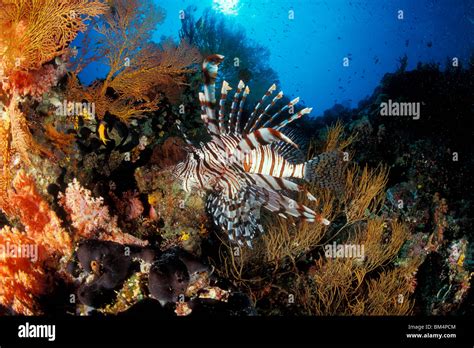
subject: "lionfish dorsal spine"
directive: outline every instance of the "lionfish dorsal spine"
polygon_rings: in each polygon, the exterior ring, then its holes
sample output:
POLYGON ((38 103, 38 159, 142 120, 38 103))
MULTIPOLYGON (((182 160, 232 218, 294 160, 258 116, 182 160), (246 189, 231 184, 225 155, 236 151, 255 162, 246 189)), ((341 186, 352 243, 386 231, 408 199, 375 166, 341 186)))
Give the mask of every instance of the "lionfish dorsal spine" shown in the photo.
POLYGON ((199 93, 199 99, 201 104, 201 108, 206 114, 202 113, 201 116, 211 136, 216 142, 218 146, 224 149, 224 145, 220 137, 220 132, 219 123, 216 117, 215 107, 216 103, 215 90, 216 89, 215 84, 218 71, 218 67, 224 58, 222 55, 214 54, 205 59, 202 65, 204 80, 204 93, 199 93))
POLYGON ((233 98, 230 115, 229 118, 228 133, 231 134, 235 134, 237 129, 237 115, 239 100, 241 94, 245 86, 244 81, 240 80, 233 98))
POLYGON ((241 134, 241 128, 240 130, 241 124, 241 117, 245 103, 246 99, 250 92, 250 90, 248 86, 245 86, 244 92, 243 93, 242 98, 239 105, 239 110, 237 115, 236 128, 236 132, 237 134, 241 134))
POLYGON ((286 126, 292 122, 300 118, 306 114, 309 114, 312 110, 312 108, 305 108, 301 110, 298 113, 283 121, 274 127, 276 130, 280 130, 282 128, 286 126))
POLYGON ((300 98, 298 97, 295 98, 281 108, 274 114, 270 117, 270 119, 265 122, 262 127, 267 127, 271 125, 277 118, 281 113, 293 107, 298 103, 300 98))
POLYGON ((251 131, 252 131, 259 128, 260 127, 260 123, 263 121, 266 116, 268 116, 268 112, 276 103, 279 100, 283 97, 283 93, 281 90, 272 100, 266 107, 262 113, 259 116, 256 121, 254 125, 250 130, 251 131))
POLYGON ((249 130, 254 124, 255 120, 258 115, 258 112, 261 106, 265 102, 266 98, 272 94, 276 89, 276 85, 272 84, 265 94, 262 97, 258 102, 255 107, 248 119, 248 120, 244 128, 244 133, 250 132, 249 131, 249 130))
POLYGON ((221 95, 219 103, 219 117, 218 121, 220 134, 224 134, 226 133, 225 120, 225 105, 228 93, 232 88, 231 88, 227 82, 228 81, 223 81, 221 91, 221 95))

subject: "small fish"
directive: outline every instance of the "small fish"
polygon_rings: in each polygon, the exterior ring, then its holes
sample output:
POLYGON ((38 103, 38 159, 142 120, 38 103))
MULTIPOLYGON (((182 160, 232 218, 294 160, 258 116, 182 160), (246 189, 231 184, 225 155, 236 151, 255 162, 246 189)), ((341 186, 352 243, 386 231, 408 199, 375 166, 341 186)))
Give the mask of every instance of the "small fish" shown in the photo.
POLYGON ((111 140, 107 139, 106 132, 106 127, 104 122, 100 122, 98 129, 99 137, 101 141, 105 144, 107 144, 108 140, 109 141, 111 140))
POLYGON ((182 241, 186 241, 190 238, 190 234, 188 232, 182 231, 181 233, 180 240, 182 241))

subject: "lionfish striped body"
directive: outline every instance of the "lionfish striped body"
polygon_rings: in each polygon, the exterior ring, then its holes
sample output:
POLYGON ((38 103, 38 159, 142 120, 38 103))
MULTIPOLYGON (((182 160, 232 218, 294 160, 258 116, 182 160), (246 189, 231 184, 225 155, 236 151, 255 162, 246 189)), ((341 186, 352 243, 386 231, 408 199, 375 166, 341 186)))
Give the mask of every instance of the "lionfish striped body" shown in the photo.
MULTIPOLYGON (((202 112, 201 116, 211 137, 211 141, 194 148, 189 152, 185 161, 178 164, 175 169, 174 175, 182 181, 183 188, 186 192, 199 191, 209 192, 206 206, 214 221, 220 228, 228 233, 230 239, 251 246, 251 240, 263 229, 260 223, 260 211, 262 207, 283 217, 291 216, 312 222, 317 221, 326 225, 330 222, 309 208, 284 195, 281 191, 304 191, 303 187, 286 178, 315 179, 315 168, 319 165, 330 167, 338 158, 332 153, 325 153, 306 162, 295 163, 295 160, 302 160, 297 151, 298 146, 287 136, 282 133, 281 129, 297 119, 310 112, 311 108, 306 108, 280 122, 275 122, 280 114, 295 105, 299 99, 295 99, 271 116, 267 113, 283 95, 282 91, 278 93, 264 109, 263 105, 265 101, 275 91, 276 86, 272 85, 258 103, 244 125, 242 121, 243 106, 250 90, 240 81, 233 98, 230 114, 226 118, 225 111, 225 104, 228 93, 231 89, 225 80, 222 85, 220 101, 218 105, 215 96, 215 81, 217 76, 218 66, 223 59, 222 55, 212 55, 203 61, 204 93, 199 94, 202 112)), ((314 196, 307 192, 309 200, 315 200, 314 196)))

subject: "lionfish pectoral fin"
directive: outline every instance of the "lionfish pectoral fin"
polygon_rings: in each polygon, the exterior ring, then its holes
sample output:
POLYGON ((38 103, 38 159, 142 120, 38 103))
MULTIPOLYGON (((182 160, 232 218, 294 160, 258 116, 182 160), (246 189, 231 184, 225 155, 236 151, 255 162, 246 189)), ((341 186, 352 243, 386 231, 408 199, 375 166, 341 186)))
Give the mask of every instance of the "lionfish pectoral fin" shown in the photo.
POLYGON ((330 225, 330 221, 320 216, 318 218, 318 222, 322 223, 322 224, 327 226, 330 225))
POLYGON ((260 190, 261 194, 259 195, 263 207, 272 212, 276 213, 280 216, 285 217, 291 216, 297 218, 310 222, 316 221, 321 223, 325 225, 329 225, 329 221, 308 207, 293 200, 280 193, 269 191, 263 188, 260 190))

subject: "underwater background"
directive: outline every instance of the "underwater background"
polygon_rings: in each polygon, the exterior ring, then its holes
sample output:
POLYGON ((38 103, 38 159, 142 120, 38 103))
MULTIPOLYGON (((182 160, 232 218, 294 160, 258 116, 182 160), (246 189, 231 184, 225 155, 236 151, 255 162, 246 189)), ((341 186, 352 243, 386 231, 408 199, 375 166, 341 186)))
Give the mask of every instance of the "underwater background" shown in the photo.
MULTIPOLYGON (((321 115, 337 103, 354 108, 359 101, 370 95, 386 72, 394 72, 397 68, 399 59, 407 54, 409 70, 415 68, 418 62, 438 63, 444 68, 448 59, 456 56, 464 63, 468 63, 474 41, 474 11, 472 1, 425 0, 415 1, 353 1, 337 0, 333 1, 301 0, 291 2, 279 0, 273 1, 268 0, 250 1, 241 0, 217 1, 212 0, 198 1, 179 0, 155 2, 169 14, 154 32, 152 39, 158 43, 162 36, 170 36, 177 41, 181 24, 179 11, 189 8, 192 15, 199 18, 205 9, 212 9, 212 13, 230 25, 244 30, 246 41, 261 45, 270 51, 266 62, 276 73, 282 87, 290 97, 300 96, 306 105, 314 107, 313 116, 321 115), (346 69, 341 63, 346 56, 350 61, 350 69, 346 69), (403 20, 398 19, 398 12, 402 8, 403 20), (294 11, 294 20, 289 19, 290 11, 294 11)), ((106 67, 93 65, 83 70, 81 76, 87 84, 106 73, 106 67)))
POLYGON ((474 313, 472 278, 474 266, 473 204, 474 66, 474 0, 365 1, 175 0, 52 0, 43 4, 30 0, 0 0, 0 168, 0 315, 150 315, 154 317, 190 316, 373 315, 462 315, 474 313))

